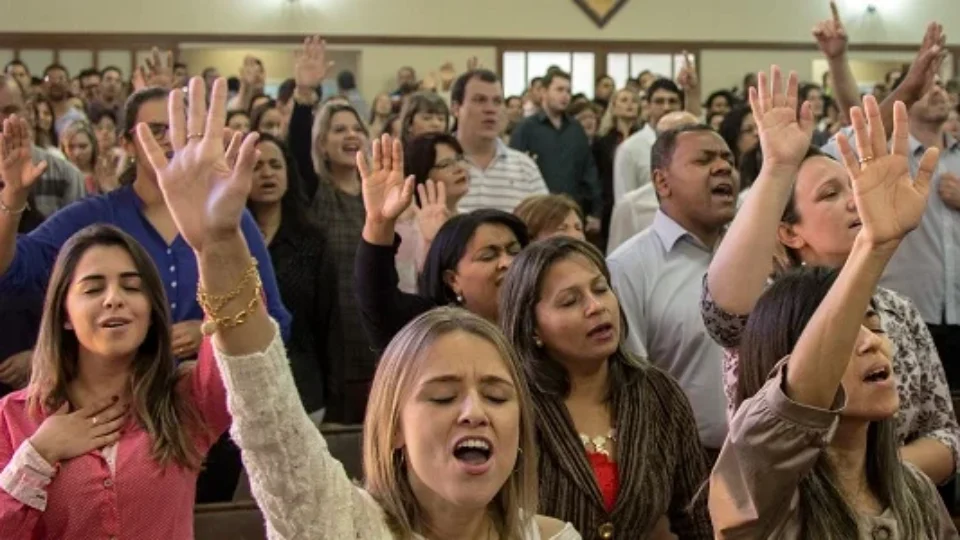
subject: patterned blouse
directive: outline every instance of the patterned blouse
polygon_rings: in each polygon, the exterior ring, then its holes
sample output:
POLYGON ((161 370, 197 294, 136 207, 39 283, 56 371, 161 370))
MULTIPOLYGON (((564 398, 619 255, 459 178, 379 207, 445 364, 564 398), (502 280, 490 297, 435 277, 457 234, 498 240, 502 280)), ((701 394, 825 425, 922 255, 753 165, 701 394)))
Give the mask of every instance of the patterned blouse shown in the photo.
MULTIPOLYGON (((893 364, 900 401, 900 409, 896 419, 898 439, 902 445, 920 438, 930 438, 938 441, 952 450, 955 466, 960 460, 960 432, 944 370, 930 334, 918 310, 909 299, 888 289, 878 287, 873 299, 883 327, 893 346, 893 364)), ((733 417, 739 355, 738 348, 748 317, 727 313, 714 302, 704 276, 701 303, 701 311, 707 331, 716 342, 725 348, 724 361, 724 390, 728 404, 728 419, 733 417)))

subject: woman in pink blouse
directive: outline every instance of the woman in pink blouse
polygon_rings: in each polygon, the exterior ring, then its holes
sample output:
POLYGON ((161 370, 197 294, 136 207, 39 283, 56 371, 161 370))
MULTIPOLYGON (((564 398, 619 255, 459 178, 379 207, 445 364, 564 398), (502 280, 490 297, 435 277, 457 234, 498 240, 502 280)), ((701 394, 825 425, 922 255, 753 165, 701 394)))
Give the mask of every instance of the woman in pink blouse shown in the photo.
MULTIPOLYGON (((148 254, 128 235, 110 226, 91 226, 75 234, 62 248, 51 276, 29 386, 0 400, 0 539, 83 539, 132 538, 139 540, 192 540, 195 482, 205 453, 230 424, 223 384, 214 362, 205 354, 197 364, 177 365, 171 349, 170 317, 160 277, 148 254)), ((5 181, 19 182, 33 173, 23 121, 5 121, 0 156, 5 181)), ((8 218, 0 206, 0 219, 8 218)))
MULTIPOLYGON (((803 267, 779 279, 762 295, 748 321, 741 350, 738 401, 726 441, 710 478, 709 505, 716 538, 774 539, 778 540, 884 538, 891 540, 929 540, 960 538, 929 477, 899 457, 894 420, 899 407, 890 347, 871 299, 880 277, 904 236, 920 224, 939 152, 928 148, 921 161, 916 180, 911 179, 908 157, 906 106, 899 101, 895 107, 892 152, 888 147, 876 99, 870 96, 850 112, 861 159, 857 160, 849 141, 841 135, 840 144, 862 224, 849 257, 839 272, 803 267)), ((750 99, 756 115, 797 99, 794 75, 784 95, 778 72, 774 71, 773 96, 767 88, 764 74, 760 73, 760 94, 752 88, 750 99)), ((783 122, 779 139, 813 131, 807 104, 799 121, 783 122)))

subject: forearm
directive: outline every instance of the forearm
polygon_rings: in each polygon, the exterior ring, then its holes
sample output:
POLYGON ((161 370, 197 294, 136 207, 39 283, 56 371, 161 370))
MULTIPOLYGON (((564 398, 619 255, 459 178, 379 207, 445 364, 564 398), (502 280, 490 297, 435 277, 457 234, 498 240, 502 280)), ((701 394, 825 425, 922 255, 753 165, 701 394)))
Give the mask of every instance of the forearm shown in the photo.
POLYGON ((739 315, 749 314, 765 288, 773 267, 773 258, 777 245, 777 232, 783 212, 790 198, 796 167, 765 163, 751 190, 751 196, 747 198, 720 244, 708 270, 708 286, 715 304, 728 313, 739 315))
MULTIPOLYGON (((0 208, 0 275, 6 272, 12 263, 15 255, 17 233, 22 215, 22 213, 16 213, 5 211, 0 208)), ((12 210, 19 210, 25 207, 27 201, 26 197, 4 193, 0 190, 0 200, 5 208, 12 210)))
MULTIPOLYGON (((233 316, 246 310, 256 294, 261 295, 251 313, 247 315, 244 322, 231 328, 219 327, 214 337, 214 343, 217 349, 230 356, 242 356, 264 351, 274 338, 274 327, 267 313, 265 303, 261 293, 256 288, 257 280, 247 280, 240 288, 239 293, 221 308, 218 317, 233 316)), ((201 289, 208 294, 220 296, 230 293, 240 284, 251 263, 251 254, 244 238, 238 229, 234 237, 214 242, 204 246, 197 256, 201 289)))
POLYGON ((685 110, 692 114, 699 119, 702 115, 701 94, 700 89, 690 90, 684 92, 685 110))
POLYGON ((917 100, 913 93, 905 90, 902 85, 892 91, 880 104, 880 112, 885 131, 887 138, 891 137, 894 123, 894 106, 897 101, 903 101, 908 111, 917 100))
POLYGON ((895 250, 896 245, 890 245, 879 248, 871 246, 859 236, 855 241, 852 252, 826 296, 805 328, 788 361, 785 393, 793 400, 802 404, 823 409, 829 408, 833 402, 855 345, 865 312, 887 263, 895 250))
MULTIPOLYGON (((860 105, 860 92, 850 66, 848 57, 845 53, 833 58, 828 58, 828 66, 833 79, 834 98, 837 102, 843 125, 850 125, 850 120, 849 112, 852 107, 860 105)), ((891 117, 886 125, 890 125, 892 130, 892 106, 891 108, 891 117)))
POLYGON ((394 242, 395 232, 395 222, 391 221, 380 222, 368 219, 365 223, 362 232, 362 238, 371 244, 382 246, 392 246, 394 242))
POLYGON ((950 449, 940 441, 930 438, 920 438, 902 447, 900 452, 902 460, 913 464, 926 474, 934 483, 939 485, 947 480, 954 474, 955 468, 953 455, 950 449))

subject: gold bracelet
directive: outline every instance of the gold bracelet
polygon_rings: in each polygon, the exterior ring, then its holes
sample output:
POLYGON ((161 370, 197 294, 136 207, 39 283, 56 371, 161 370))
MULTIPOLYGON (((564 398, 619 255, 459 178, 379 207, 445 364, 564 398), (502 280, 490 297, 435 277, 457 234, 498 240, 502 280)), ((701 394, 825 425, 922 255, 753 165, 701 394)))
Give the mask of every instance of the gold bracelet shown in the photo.
POLYGON ((197 290, 197 300, 203 310, 210 316, 216 316, 223 307, 238 296, 247 282, 258 275, 258 263, 255 258, 251 258, 250 266, 245 271, 240 281, 231 291, 224 295, 214 295, 207 293, 198 285, 197 290))
POLYGON ((29 202, 25 202, 23 207, 18 210, 14 210, 10 208, 4 203, 0 197, 0 211, 7 214, 12 215, 21 215, 30 208, 29 202))
POLYGON ((262 284, 258 276, 255 286, 253 296, 248 303, 245 309, 234 315, 223 317, 211 317, 203 322, 201 326, 202 335, 209 336, 220 330, 239 326, 245 323, 248 317, 253 314, 261 299, 262 293, 262 284))

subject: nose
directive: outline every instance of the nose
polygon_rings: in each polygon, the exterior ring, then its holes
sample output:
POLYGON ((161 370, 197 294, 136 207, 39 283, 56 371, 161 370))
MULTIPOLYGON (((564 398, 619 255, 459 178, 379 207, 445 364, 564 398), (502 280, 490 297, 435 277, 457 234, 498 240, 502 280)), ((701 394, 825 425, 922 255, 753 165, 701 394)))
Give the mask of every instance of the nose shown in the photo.
POLYGON ((498 263, 498 267, 505 270, 509 268, 513 261, 516 256, 505 250, 501 254, 498 263))
POLYGON ((605 307, 598 295, 594 293, 590 293, 587 297, 587 303, 586 310, 585 314, 589 317, 605 310, 605 307))
POLYGON ((882 337, 864 326, 861 326, 856 346, 856 351, 858 355, 864 355, 878 350, 882 347, 884 342, 882 337))
POLYGON ((485 426, 489 424, 489 419, 483 401, 476 390, 471 390, 467 395, 462 404, 460 415, 457 422, 462 425, 473 427, 485 426))
POLYGON ((108 286, 105 293, 103 303, 104 308, 111 309, 115 309, 123 306, 125 302, 121 289, 117 286, 108 286))
POLYGON ((730 162, 725 159, 721 157, 718 157, 714 160, 712 169, 710 174, 717 176, 728 176, 732 175, 733 168, 730 162))

